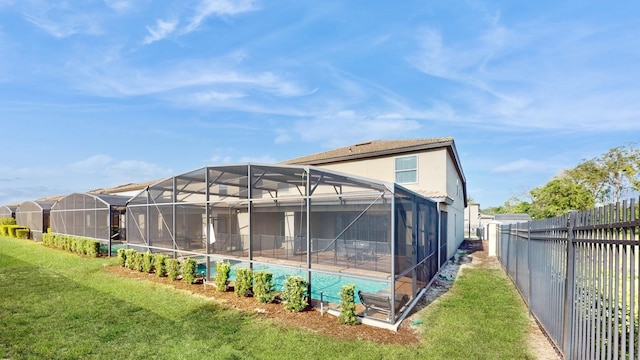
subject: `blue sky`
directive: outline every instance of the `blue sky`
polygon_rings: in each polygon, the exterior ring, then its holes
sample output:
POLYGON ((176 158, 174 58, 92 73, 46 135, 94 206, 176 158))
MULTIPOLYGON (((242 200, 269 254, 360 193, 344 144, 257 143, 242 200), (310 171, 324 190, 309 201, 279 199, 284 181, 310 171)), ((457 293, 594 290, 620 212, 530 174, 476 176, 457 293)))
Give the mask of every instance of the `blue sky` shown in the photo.
POLYGON ((468 194, 483 207, 498 205, 550 180, 553 176, 585 159, 601 155, 611 148, 640 140, 640 2, 550 1, 266 1, 216 1, 88 0, 82 1, 0 0, 0 148, 4 150, 0 167, 0 204, 166 177, 209 164, 247 162, 274 162, 373 139, 454 137, 467 180, 468 194))

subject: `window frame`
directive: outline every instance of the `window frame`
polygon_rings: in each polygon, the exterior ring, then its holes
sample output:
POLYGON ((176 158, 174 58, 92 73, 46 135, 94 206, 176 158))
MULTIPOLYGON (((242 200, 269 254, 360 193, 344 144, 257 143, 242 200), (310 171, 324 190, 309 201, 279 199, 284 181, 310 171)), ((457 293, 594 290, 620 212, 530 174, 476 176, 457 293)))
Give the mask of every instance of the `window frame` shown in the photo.
POLYGON ((418 171, 419 163, 417 154, 411 155, 396 157, 394 159, 394 182, 400 184, 417 184, 419 181, 418 171), (403 169, 398 170, 398 160, 407 158, 415 158, 415 168, 403 169), (415 181, 399 182, 398 179, 398 173, 407 173, 410 172, 415 172, 415 181))

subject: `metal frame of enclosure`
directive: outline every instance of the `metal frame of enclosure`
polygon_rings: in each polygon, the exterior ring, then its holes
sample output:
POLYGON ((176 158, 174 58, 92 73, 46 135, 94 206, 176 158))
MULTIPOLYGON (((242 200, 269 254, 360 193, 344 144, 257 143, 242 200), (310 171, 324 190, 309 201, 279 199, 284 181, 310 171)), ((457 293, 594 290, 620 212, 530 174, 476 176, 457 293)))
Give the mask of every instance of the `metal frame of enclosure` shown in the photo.
POLYGON ((50 213, 51 207, 56 203, 52 202, 30 201, 25 201, 18 206, 15 212, 16 223, 21 226, 25 226, 30 229, 31 235, 34 240, 42 241, 42 234, 47 231, 50 223, 50 213))
POLYGON ((7 217, 11 217, 15 218, 15 214, 17 207, 18 206, 4 205, 2 206, 0 206, 0 218, 7 217))
POLYGON ((177 258, 194 257, 206 268, 206 276, 210 278, 215 271, 215 261, 228 260, 236 267, 267 268, 305 276, 311 296, 316 302, 319 289, 324 301, 329 302, 339 298, 339 294, 323 294, 318 287, 323 277, 337 278, 346 284, 363 280, 380 284, 381 292, 393 299, 401 299, 407 302, 396 311, 396 306, 391 306, 390 315, 384 320, 394 324, 410 308, 414 301, 436 275, 440 267, 439 211, 435 202, 395 184, 357 177, 314 167, 248 164, 205 167, 163 180, 146 188, 128 202, 126 215, 127 231, 127 246, 142 251, 165 253, 177 258))
POLYGON ((631 200, 548 219, 501 226, 497 252, 503 266, 517 287, 528 306, 531 314, 536 318, 552 341, 567 359, 640 359, 639 317, 640 313, 640 212, 635 198, 631 200))
POLYGON ((129 197, 115 195, 80 193, 72 193, 58 200, 51 210, 51 232, 94 239, 106 245, 108 254, 111 254, 112 243, 123 243, 125 231, 121 226, 129 197))

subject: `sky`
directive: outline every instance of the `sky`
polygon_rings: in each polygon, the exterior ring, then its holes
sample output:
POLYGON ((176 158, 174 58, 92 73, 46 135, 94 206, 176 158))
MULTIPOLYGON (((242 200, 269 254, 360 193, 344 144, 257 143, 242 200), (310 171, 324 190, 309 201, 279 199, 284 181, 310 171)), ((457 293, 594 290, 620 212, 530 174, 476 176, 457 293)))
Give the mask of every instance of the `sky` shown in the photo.
POLYGON ((500 205, 513 196, 520 197, 578 163, 640 140, 640 1, 396 1, 128 0, 0 0, 0 205, 173 176, 202 166, 250 162, 271 163, 365 141, 453 136, 467 183, 467 194, 484 208, 500 205))

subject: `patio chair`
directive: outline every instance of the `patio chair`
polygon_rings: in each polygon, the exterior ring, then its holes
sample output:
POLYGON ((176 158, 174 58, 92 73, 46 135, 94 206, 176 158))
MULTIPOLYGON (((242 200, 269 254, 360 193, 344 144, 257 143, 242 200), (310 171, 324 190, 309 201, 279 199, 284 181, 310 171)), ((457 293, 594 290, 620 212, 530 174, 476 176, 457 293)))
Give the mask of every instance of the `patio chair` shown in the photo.
MULTIPOLYGON (((385 292, 370 293, 359 290, 358 295, 360 301, 365 307, 364 315, 367 316, 370 309, 380 312, 387 315, 387 321, 389 321, 391 317, 391 309, 392 303, 390 294, 385 292)), ((405 305, 409 302, 409 296, 406 294, 396 293, 394 304, 396 313, 405 305)))

